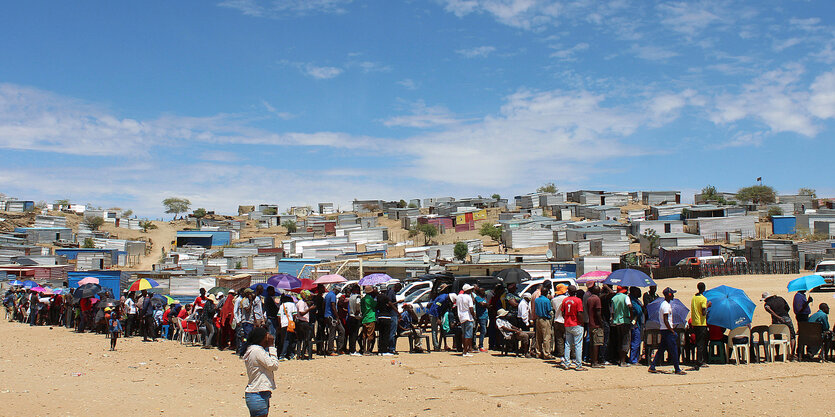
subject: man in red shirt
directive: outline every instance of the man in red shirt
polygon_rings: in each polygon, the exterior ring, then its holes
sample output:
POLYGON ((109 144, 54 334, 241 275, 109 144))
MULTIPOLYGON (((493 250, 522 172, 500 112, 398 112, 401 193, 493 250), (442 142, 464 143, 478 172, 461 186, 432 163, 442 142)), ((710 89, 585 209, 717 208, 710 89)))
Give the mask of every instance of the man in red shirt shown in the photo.
POLYGON ((571 354, 573 350, 575 364, 574 369, 578 371, 584 371, 587 369, 582 367, 582 357, 583 329, 582 322, 583 302, 576 296, 577 288, 574 284, 568 287, 569 296, 563 300, 560 308, 564 319, 565 329, 564 355, 561 364, 562 368, 567 370, 572 369, 571 364, 571 354))
POLYGON ((206 296, 206 289, 204 288, 200 288, 199 293, 200 291, 200 294, 195 300, 193 304, 195 309, 202 309, 207 299, 206 296))
POLYGON ((90 298, 82 298, 79 303, 81 314, 78 331, 79 333, 83 333, 89 326, 92 319, 92 303, 90 298))

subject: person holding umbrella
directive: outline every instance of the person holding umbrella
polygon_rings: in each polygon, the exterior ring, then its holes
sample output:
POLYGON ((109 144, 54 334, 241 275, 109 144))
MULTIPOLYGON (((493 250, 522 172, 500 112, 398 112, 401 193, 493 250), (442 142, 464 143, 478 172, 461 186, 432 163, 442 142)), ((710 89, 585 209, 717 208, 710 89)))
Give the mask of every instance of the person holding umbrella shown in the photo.
POLYGON ((653 373, 658 373, 656 367, 663 358, 665 352, 669 353, 669 357, 673 360, 675 374, 685 376, 686 372, 680 369, 679 363, 678 346, 678 338, 673 325, 673 311, 671 303, 674 298, 675 290, 668 287, 663 290, 664 300, 660 305, 659 314, 659 318, 662 328, 661 334, 662 338, 661 345, 649 367, 648 372, 653 373))
POLYGON ((798 290, 793 298, 793 310, 795 314, 795 317, 798 323, 808 321, 811 314, 811 310, 810 306, 814 300, 810 295, 807 299, 806 295, 806 290, 798 290))

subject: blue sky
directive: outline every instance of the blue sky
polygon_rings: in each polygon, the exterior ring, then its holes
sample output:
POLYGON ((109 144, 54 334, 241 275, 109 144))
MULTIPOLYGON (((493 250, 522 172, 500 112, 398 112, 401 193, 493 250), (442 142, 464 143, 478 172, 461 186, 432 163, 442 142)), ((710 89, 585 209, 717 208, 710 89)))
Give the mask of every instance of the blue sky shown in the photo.
POLYGON ((835 3, 828 1, 705 1, 671 2, 500 0, 253 0, 145 2, 90 1, 81 3, 30 0, 0 4, 0 192, 21 198, 50 201, 59 198, 134 209, 139 215, 156 216, 162 212, 160 201, 167 196, 187 196, 196 206, 231 213, 238 204, 272 202, 283 207, 329 201, 345 206, 353 199, 521 194, 552 180, 563 190, 592 187, 614 190, 681 189, 687 198, 708 183, 730 192, 761 177, 781 192, 792 193, 802 186, 816 188, 821 196, 835 195, 830 172, 835 148, 835 3))

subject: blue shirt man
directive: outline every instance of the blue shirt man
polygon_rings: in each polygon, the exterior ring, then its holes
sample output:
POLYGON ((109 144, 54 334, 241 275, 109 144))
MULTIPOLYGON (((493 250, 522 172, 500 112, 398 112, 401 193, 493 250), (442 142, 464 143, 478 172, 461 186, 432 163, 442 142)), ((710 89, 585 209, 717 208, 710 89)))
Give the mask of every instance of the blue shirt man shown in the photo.
POLYGON ((551 318, 551 314, 553 310, 551 302, 546 296, 542 295, 538 296, 534 302, 534 306, 537 317, 542 318, 551 318))
POLYGON ((324 299, 325 305, 324 312, 324 316, 327 318, 335 317, 333 306, 336 302, 336 294, 334 290, 328 292, 324 299))
POLYGON ((484 298, 479 295, 475 295, 475 305, 476 319, 478 320, 489 319, 487 308, 481 304, 486 302, 485 298, 484 298))
POLYGON ((812 314, 809 318, 809 322, 814 323, 820 323, 822 326, 822 331, 826 331, 829 330, 829 326, 828 317, 829 309, 828 304, 822 303, 819 308, 820 308, 816 313, 812 314))
POLYGON ((449 306, 449 293, 444 293, 439 295, 434 299, 429 307, 428 312, 431 316, 436 317, 442 317, 444 313, 448 310, 449 306))

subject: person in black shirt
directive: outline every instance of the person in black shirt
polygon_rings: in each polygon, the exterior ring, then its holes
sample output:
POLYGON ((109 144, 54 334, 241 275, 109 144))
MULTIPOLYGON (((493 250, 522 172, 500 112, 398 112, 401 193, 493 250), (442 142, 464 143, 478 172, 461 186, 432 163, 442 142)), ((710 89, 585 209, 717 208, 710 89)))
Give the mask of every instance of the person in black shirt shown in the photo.
POLYGON ((278 307, 275 302, 275 289, 271 286, 267 286, 266 295, 263 302, 263 307, 267 323, 268 330, 271 335, 275 337, 276 332, 279 327, 277 315, 278 313, 278 307))
POLYGON ((390 339, 389 335, 391 330, 392 322, 391 317, 394 310, 392 309, 390 300, 387 294, 380 292, 377 296, 377 327, 379 335, 378 353, 382 355, 393 355, 390 351, 390 339))
POLYGON ((789 315, 790 308, 789 305, 785 299, 776 295, 772 295, 768 292, 763 292, 761 300, 765 305, 765 310, 772 316, 772 324, 784 324, 788 326, 790 331, 790 355, 789 360, 793 360, 796 346, 795 339, 795 331, 792 320, 789 315))

